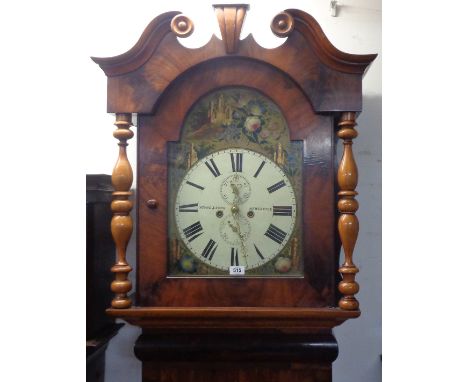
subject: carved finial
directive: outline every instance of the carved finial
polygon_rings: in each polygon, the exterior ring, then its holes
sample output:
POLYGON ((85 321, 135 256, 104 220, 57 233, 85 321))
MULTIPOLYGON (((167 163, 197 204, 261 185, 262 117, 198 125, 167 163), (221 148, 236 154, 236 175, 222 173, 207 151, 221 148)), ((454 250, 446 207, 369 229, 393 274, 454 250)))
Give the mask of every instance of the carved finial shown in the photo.
POLYGON ((249 8, 249 4, 213 4, 220 28, 223 41, 224 41, 226 53, 230 54, 237 53, 239 41, 241 31, 246 12, 249 8))
POLYGON ((180 14, 174 17, 171 22, 171 29, 175 35, 176 34, 179 37, 183 38, 188 37, 193 33, 194 29, 193 23, 190 18, 189 19, 186 15, 180 14))
POLYGON ((289 13, 285 12, 281 12, 274 17, 272 21, 270 26, 272 31, 276 36, 281 37, 285 37, 289 35, 293 31, 294 27, 294 19, 289 13))

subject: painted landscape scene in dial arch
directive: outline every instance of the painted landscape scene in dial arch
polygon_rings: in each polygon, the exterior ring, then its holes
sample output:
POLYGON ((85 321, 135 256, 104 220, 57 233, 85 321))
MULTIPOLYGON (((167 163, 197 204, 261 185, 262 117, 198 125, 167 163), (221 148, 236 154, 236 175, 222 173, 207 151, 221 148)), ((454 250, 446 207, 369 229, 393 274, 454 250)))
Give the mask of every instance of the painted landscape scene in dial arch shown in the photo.
MULTIPOLYGON (((169 145, 169 205, 174 205, 174 199, 184 175, 196 161, 218 150, 235 147, 259 152, 278 164, 289 178, 296 194, 296 202, 298 206, 302 205, 302 177, 303 145, 302 141, 290 141, 288 127, 280 109, 269 99, 260 93, 251 89, 238 87, 230 87, 213 92, 201 98, 187 115, 182 130, 180 142, 174 142, 169 145)), ((261 267, 246 271, 246 276, 302 276, 302 240, 300 223, 302 219, 301 208, 298 208, 297 223, 290 241, 274 259, 261 267)), ((170 257, 169 274, 173 276, 219 276, 227 274, 204 263, 190 253, 178 239, 173 213, 169 215, 169 251, 170 257)))

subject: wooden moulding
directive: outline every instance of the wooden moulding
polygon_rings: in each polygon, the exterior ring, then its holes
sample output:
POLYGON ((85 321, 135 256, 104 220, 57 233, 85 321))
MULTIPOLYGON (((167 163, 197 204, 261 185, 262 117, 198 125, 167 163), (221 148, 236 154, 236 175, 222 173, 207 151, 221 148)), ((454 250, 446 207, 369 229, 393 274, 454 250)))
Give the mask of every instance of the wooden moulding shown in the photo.
POLYGON ((128 274, 132 269, 126 260, 126 249, 132 233, 133 227, 133 223, 130 214, 133 204, 129 199, 132 194, 130 190, 133 180, 133 172, 126 153, 127 140, 132 138, 134 134, 130 129, 131 125, 131 114, 117 114, 115 124, 118 128, 113 134, 115 138, 119 140, 119 154, 118 159, 112 174, 112 182, 115 192, 112 193, 113 199, 111 206, 113 216, 111 222, 111 231, 116 246, 117 256, 117 260, 111 270, 115 275, 115 279, 111 284, 111 290, 116 294, 111 304, 112 308, 122 309, 129 308, 133 302, 127 295, 132 286, 130 280, 128 280, 128 274))
POLYGON ((357 310, 360 304, 354 296, 359 290, 359 285, 355 280, 355 276, 359 269, 353 264, 353 253, 359 230, 359 222, 355 214, 360 204, 354 199, 357 194, 355 190, 358 180, 358 169, 354 158, 352 149, 353 139, 357 137, 358 133, 354 128, 356 124, 355 120, 356 113, 349 112, 342 114, 339 124, 338 137, 343 140, 344 149, 343 154, 338 170, 338 183, 340 190, 338 193, 339 199, 338 204, 338 208, 340 215, 338 222, 338 229, 345 257, 344 262, 339 269, 343 279, 339 284, 339 290, 343 295, 339 302, 339 308, 346 310, 357 310))
POLYGON ((131 324, 147 329, 157 329, 161 328, 168 329, 196 328, 197 330, 212 329, 258 329, 291 331, 298 330, 302 331, 306 330, 329 329, 339 325, 348 319, 361 316, 359 311, 347 311, 334 308, 252 308, 232 308, 228 307, 218 308, 192 308, 188 307, 180 308, 172 307, 168 308, 158 307, 133 307, 129 309, 108 309, 107 313, 111 316, 124 319, 131 324))
MULTIPOLYGON (((338 345, 334 336, 330 333, 295 333, 273 332, 267 333, 259 331, 252 332, 222 331, 222 341, 220 341, 220 332, 193 332, 181 330, 177 331, 145 331, 137 340, 135 346, 135 354, 140 361, 161 363, 165 362, 185 364, 188 368, 193 369, 194 363, 203 364, 211 368, 216 364, 230 364, 244 369, 246 365, 254 363, 256 367, 263 367, 270 368, 272 362, 281 363, 301 362, 307 364, 316 363, 327 364, 332 362, 338 357, 338 345)), ((246 380, 259 381, 258 375, 251 379, 231 379, 231 381, 246 380)), ((264 381, 273 381, 270 379, 260 379, 264 381)), ((212 379, 205 379, 198 379, 199 381, 212 379)), ((187 379, 180 379, 185 382, 187 379)))
POLYGON ((148 25, 135 45, 129 51, 113 57, 91 57, 92 60, 98 64, 108 77, 119 75, 130 72, 145 64, 155 51, 165 36, 171 32, 171 20, 182 12, 171 11, 161 14, 154 18, 148 25))
POLYGON ((288 74, 301 88, 308 97, 316 112, 361 111, 362 105, 361 85, 362 76, 376 55, 355 55, 342 52, 334 47, 328 39, 315 19, 310 15, 300 10, 290 9, 282 12, 273 19, 272 26, 273 33, 289 37, 284 44, 274 49, 266 49, 257 44, 251 34, 239 41, 240 30, 248 6, 243 5, 215 6, 223 38, 221 42, 215 35, 205 46, 195 49, 187 49, 180 44, 176 37, 193 30, 191 22, 176 12, 167 12, 155 18, 147 27, 138 41, 129 51, 118 56, 105 58, 92 58, 108 76, 108 112, 142 113, 151 114, 156 103, 170 84, 188 70, 212 60, 234 56, 249 60, 265 62, 288 74))
POLYGON ((318 57, 323 64, 337 71, 345 73, 352 73, 364 75, 372 61, 377 57, 377 54, 360 55, 350 54, 339 50, 331 43, 316 20, 310 15, 303 11, 295 9, 290 9, 284 12, 290 14, 294 20, 294 30, 296 30, 305 36, 310 48, 318 57))

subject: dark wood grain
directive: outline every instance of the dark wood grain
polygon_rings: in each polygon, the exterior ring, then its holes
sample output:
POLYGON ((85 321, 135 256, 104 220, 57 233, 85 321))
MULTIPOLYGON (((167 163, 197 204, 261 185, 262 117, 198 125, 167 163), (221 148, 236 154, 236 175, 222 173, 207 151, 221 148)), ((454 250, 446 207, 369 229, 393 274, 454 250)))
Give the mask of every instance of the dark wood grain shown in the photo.
POLYGON ((146 308, 140 307, 125 309, 108 309, 107 314, 116 317, 120 317, 133 324, 148 329, 186 329, 194 328, 198 331, 203 330, 227 329, 260 330, 264 331, 269 330, 299 331, 304 332, 315 331, 319 329, 330 329, 341 324, 347 319, 359 317, 360 311, 346 311, 334 308, 265 308, 259 307, 249 308, 227 307, 223 308, 203 307, 196 308, 192 307, 152 307, 146 308))
POLYGON ((246 365, 222 364, 220 365, 211 363, 207 364, 193 363, 184 364, 176 363, 167 364, 144 362, 142 365, 142 382, 241 382, 331 382, 332 378, 332 369, 331 365, 303 363, 271 363, 246 365))
MULTIPOLYGON (((114 236, 119 250, 117 279, 112 286, 119 300, 106 313, 143 328, 143 334, 137 342, 135 352, 142 362, 142 379, 146 382, 331 382, 331 365, 337 354, 337 346, 330 330, 345 321, 360 316, 356 303, 338 306, 339 256, 338 214, 336 206, 339 182, 341 221, 353 219, 357 204, 344 198, 343 192, 354 192, 355 184, 344 184, 341 178, 349 172, 350 154, 336 181, 337 164, 335 154, 337 118, 341 115, 355 115, 362 109, 362 77, 377 55, 355 55, 341 52, 331 44, 314 18, 302 11, 292 9, 282 12, 273 19, 270 29, 278 36, 287 37, 284 44, 274 49, 264 49, 250 35, 240 42, 239 36, 247 5, 215 5, 223 41, 214 36, 206 45, 197 49, 187 49, 179 43, 176 36, 187 37, 197 26, 178 12, 169 12, 156 17, 148 26, 134 47, 118 57, 94 58, 108 77, 108 111, 124 117, 127 125, 119 127, 120 161, 124 166, 117 166, 116 198, 113 203, 114 218, 123 219, 114 236), (284 278, 177 278, 168 276, 168 217, 172 210, 168 203, 168 143, 179 141, 184 120, 192 106, 202 97, 213 91, 230 86, 251 88, 269 98, 281 109, 290 131, 290 139, 303 142, 303 196, 302 200, 304 277, 284 278), (131 306, 127 293, 130 285, 125 275, 131 270, 125 259, 125 249, 131 230, 129 191, 132 173, 125 154, 126 140, 131 138, 129 113, 138 113, 137 218, 137 267, 136 306, 131 306)), ((351 272, 355 228, 348 232, 340 225, 346 255, 345 263, 340 270, 344 275, 351 272)), ((339 288, 348 300, 358 291, 353 276, 345 276, 339 288)), ((351 138, 343 135, 343 127, 338 134, 350 146, 351 138)))
POLYGON ((135 355, 142 361, 153 361, 196 362, 210 360, 210 362, 310 362, 319 361, 323 362, 333 362, 339 353, 336 341, 333 335, 329 333, 312 333, 306 334, 273 332, 269 333, 247 333, 225 332, 220 342, 220 333, 193 333, 180 331, 176 333, 143 333, 138 339, 135 345, 135 355))
POLYGON ((322 112, 345 111, 361 111, 362 105, 361 83, 363 73, 377 55, 352 55, 340 51, 331 44, 314 18, 304 12, 296 10, 287 11, 294 19, 294 28, 284 44, 274 49, 265 49, 258 45, 251 35, 240 41, 235 54, 226 52, 225 43, 214 36, 204 47, 196 49, 187 49, 178 42, 175 34, 171 32, 170 25, 171 19, 179 13, 171 12, 160 15, 148 26, 140 39, 132 49, 120 56, 108 58, 93 58, 101 67, 108 77, 108 112, 131 113, 151 113, 154 104, 173 80, 187 70, 214 59, 237 56, 265 62, 287 73, 308 97, 315 110, 322 112))
POLYGON ((143 381, 246 381, 284 382, 297 381, 331 382, 331 364, 338 356, 338 347, 334 336, 329 333, 280 333, 276 332, 266 333, 238 333, 234 332, 222 333, 194 333, 188 332, 166 333, 148 333, 144 331, 135 344, 135 354, 142 361, 143 371, 143 381))
MULTIPOLYGON (((343 112, 360 112, 362 105, 362 77, 376 55, 355 55, 341 52, 331 44, 314 18, 302 11, 291 9, 284 12, 271 23, 275 34, 287 36, 285 43, 276 49, 266 49, 259 46, 251 35, 239 42, 237 34, 240 18, 228 16, 223 18, 230 40, 235 39, 235 49, 227 49, 227 44, 214 36, 204 47, 189 50, 179 43, 175 33, 180 33, 179 26, 187 27, 187 35, 193 28, 178 12, 169 12, 159 16, 150 23, 134 47, 120 56, 108 58, 93 58, 108 76, 108 111, 125 115, 138 112, 137 243, 137 306, 150 308, 175 309, 191 310, 206 325, 222 325, 221 318, 214 316, 204 321, 204 314, 199 309, 232 308, 232 328, 259 328, 262 321, 272 327, 282 322, 284 327, 310 329, 317 327, 331 328, 349 318, 359 316, 359 311, 349 312, 349 316, 340 316, 337 309, 326 309, 336 305, 337 298, 339 241, 337 237, 335 138, 335 118, 343 112), (170 278, 167 274, 167 218, 170 211, 167 201, 167 143, 178 141, 185 116, 198 99, 210 92, 228 86, 243 86, 259 91, 279 106, 289 126, 291 140, 303 141, 304 147, 303 178, 303 234, 304 277, 276 279, 170 278), (283 321, 256 313, 243 319, 235 315, 246 309, 263 309, 290 309, 292 315, 283 321), (306 317, 298 313, 300 308, 327 312, 326 319, 306 317)), ((122 309, 132 313, 121 315, 142 325, 171 326, 170 319, 164 319, 158 314, 144 314, 142 310, 122 309)), ((180 325, 197 325, 196 318, 185 322, 179 317, 180 325)), ((117 315, 113 309, 110 314, 117 315)))
POLYGON ((221 59, 190 70, 173 83, 158 103, 154 115, 144 116, 139 118, 138 196, 139 216, 138 251, 139 255, 138 276, 138 304, 144 306, 306 306, 323 307, 333 305, 335 285, 334 258, 330 253, 334 253, 335 203, 333 160, 333 123, 330 117, 315 114, 308 100, 293 81, 283 73, 264 63, 240 58, 229 59, 221 59), (167 204, 167 141, 177 141, 185 115, 181 110, 188 110, 201 97, 212 90, 232 85, 252 88, 270 97, 283 112, 290 130, 291 139, 304 141, 305 152, 303 196, 303 216, 305 265, 305 278, 287 279, 195 279, 167 278, 167 215, 172 212, 167 204), (158 198, 158 210, 147 209, 147 200, 158 198))

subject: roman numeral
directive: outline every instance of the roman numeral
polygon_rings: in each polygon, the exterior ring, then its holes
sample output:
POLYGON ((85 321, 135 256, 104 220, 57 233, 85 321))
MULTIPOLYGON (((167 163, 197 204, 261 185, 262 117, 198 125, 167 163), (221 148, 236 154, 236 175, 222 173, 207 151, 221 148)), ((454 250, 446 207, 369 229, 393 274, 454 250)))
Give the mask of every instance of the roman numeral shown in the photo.
POLYGON ((271 223, 268 229, 264 235, 268 237, 279 244, 282 244, 287 234, 279 228, 272 224, 271 223))
POLYGON ((238 251, 237 249, 233 248, 231 248, 231 266, 239 266, 238 251))
POLYGON ((257 177, 260 173, 265 164, 265 161, 262 161, 262 162, 257 170, 254 175, 255 178, 257 178, 257 177))
POLYGON ((210 158, 211 165, 206 160, 205 164, 214 176, 217 177, 220 175, 220 172, 215 163, 212 158, 211 160, 210 158))
POLYGON ((201 235, 203 234, 203 229, 199 221, 182 230, 184 234, 190 243, 192 241, 201 235))
POLYGON ((285 186, 286 186, 284 180, 282 180, 278 182, 267 188, 268 192, 271 193, 272 193, 285 186))
POLYGON ((232 170, 234 172, 242 172, 242 168, 243 154, 241 153, 236 153, 234 156, 234 153, 230 153, 231 158, 232 170))
POLYGON ((194 204, 180 205, 179 208, 179 212, 198 212, 198 203, 192 203, 194 204))
POLYGON ((205 247, 202 253, 202 256, 205 258, 209 258, 209 260, 211 260, 215 252, 216 252, 217 246, 215 247, 216 242, 213 240, 211 238, 205 247))
POLYGON ((193 183, 189 181, 186 181, 186 183, 192 186, 201 190, 205 190, 203 189, 205 188, 197 184, 193 183))
POLYGON ((273 215, 276 216, 292 216, 292 206, 273 206, 273 215))
POLYGON ((255 244, 254 245, 256 252, 261 259, 262 259, 263 261, 264 257, 260 251, 255 244))

